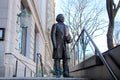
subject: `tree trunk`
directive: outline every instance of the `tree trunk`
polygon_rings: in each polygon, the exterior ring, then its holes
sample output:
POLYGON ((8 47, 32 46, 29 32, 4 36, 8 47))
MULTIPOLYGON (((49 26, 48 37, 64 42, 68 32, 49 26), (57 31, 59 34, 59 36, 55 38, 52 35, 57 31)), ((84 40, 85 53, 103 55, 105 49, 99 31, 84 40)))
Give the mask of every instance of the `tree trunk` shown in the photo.
POLYGON ((115 5, 114 0, 106 0, 106 6, 108 14, 109 20, 109 25, 107 35, 107 41, 108 49, 110 49, 114 47, 113 38, 114 24, 115 17, 117 13, 118 9, 119 11, 120 5, 120 0, 119 1, 117 7, 116 4, 115 5))
POLYGON ((113 36, 114 24, 114 20, 111 24, 109 21, 109 25, 107 35, 107 39, 108 49, 110 49, 114 47, 113 42, 113 36))
POLYGON ((114 15, 113 4, 113 0, 106 0, 106 6, 108 14, 109 19, 109 23, 107 35, 107 41, 108 49, 110 49, 114 47, 113 44, 113 36, 114 22, 114 15))

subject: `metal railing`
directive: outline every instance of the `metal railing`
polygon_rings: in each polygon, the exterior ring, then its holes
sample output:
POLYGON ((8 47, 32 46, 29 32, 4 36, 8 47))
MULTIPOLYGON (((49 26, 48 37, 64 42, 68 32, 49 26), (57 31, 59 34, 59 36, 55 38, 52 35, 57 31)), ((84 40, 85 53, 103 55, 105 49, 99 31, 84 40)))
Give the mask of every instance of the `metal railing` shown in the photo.
POLYGON ((13 55, 11 56, 15 57, 16 61, 15 66, 15 72, 13 76, 13 77, 17 77, 18 71, 18 63, 19 61, 25 66, 23 74, 24 74, 24 77, 26 77, 27 71, 28 68, 30 71, 31 78, 34 73, 34 78, 36 76, 36 72, 35 72, 28 66, 24 63, 25 62, 20 59, 15 55, 11 53, 6 53, 6 55, 13 55))
POLYGON ((71 50, 71 54, 72 60, 71 59, 72 62, 71 63, 73 66, 78 64, 90 57, 94 55, 98 55, 101 60, 108 70, 112 76, 115 80, 118 80, 115 74, 112 69, 111 69, 109 65, 102 54, 97 47, 92 39, 88 33, 85 29, 83 29, 80 35, 79 35, 77 40, 73 46, 71 50))
POLYGON ((44 72, 43 69, 42 56, 40 53, 37 53, 37 57, 36 68, 36 77, 40 77, 40 76, 44 77, 44 73, 43 75, 44 72))

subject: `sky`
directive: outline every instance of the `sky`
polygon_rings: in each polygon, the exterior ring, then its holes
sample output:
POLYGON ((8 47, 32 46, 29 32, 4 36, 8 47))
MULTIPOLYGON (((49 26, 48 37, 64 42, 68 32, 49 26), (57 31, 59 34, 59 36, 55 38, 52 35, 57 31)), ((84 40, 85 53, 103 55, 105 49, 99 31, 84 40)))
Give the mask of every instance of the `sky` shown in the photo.
MULTIPOLYGON (((104 34, 103 34, 98 37, 94 39, 94 41, 98 47, 101 52, 103 52, 107 51, 107 42, 106 37, 107 29, 105 29, 104 32, 104 34)), ((99 5, 99 7, 102 7, 104 12, 102 13, 102 17, 100 18, 102 18, 107 22, 108 21, 108 17, 106 7, 106 0, 93 0, 98 3, 95 3, 99 5)), ((54 9, 56 9, 55 14, 56 12, 56 15, 60 13, 63 13, 61 9, 63 5, 63 4, 62 0, 55 0, 56 4, 56 8, 54 9)), ((120 14, 119 16, 120 12, 120 8, 115 18, 115 21, 120 22, 120 14)), ((114 0, 115 4, 116 3, 120 0, 114 0)), ((97 32, 100 33, 102 32, 97 32)), ((65 1, 66 0, 64 0, 64 1, 65 1)))

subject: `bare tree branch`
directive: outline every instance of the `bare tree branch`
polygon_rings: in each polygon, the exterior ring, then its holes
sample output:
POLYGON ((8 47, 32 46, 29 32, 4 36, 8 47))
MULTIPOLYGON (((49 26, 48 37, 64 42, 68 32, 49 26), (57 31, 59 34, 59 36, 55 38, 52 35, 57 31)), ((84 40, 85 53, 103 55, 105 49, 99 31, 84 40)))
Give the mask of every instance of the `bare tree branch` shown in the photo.
POLYGON ((101 29, 105 27, 101 27, 102 23, 103 25, 103 20, 100 19, 100 15, 101 15, 103 9, 102 8, 98 10, 98 6, 97 8, 96 4, 89 4, 93 1, 89 0, 62 0, 63 2, 66 1, 66 3, 63 3, 64 5, 62 9, 63 12, 65 16, 65 19, 66 25, 67 23, 70 28, 73 35, 73 39, 74 41, 76 40, 76 36, 80 36, 79 35, 83 29, 84 28, 88 31, 91 36, 95 36, 95 34, 94 34, 96 31, 101 29))
POLYGON ((115 17, 120 7, 120 0, 119 1, 117 6, 114 10, 114 15, 115 17))

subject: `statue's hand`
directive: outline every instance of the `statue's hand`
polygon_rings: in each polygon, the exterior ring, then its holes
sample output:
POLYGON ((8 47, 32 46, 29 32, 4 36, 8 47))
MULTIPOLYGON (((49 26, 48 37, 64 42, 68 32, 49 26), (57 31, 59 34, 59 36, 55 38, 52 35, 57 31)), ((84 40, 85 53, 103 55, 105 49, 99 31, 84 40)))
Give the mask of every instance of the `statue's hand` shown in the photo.
POLYGON ((70 33, 68 36, 65 36, 65 40, 67 43, 71 43, 72 41, 70 33))

